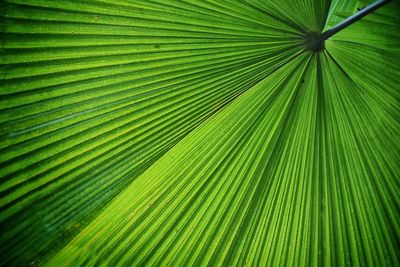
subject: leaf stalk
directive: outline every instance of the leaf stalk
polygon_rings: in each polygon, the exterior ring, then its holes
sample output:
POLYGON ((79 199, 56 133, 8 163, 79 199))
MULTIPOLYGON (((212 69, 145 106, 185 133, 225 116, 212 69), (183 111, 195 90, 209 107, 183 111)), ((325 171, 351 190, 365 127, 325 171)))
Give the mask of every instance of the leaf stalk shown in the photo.
POLYGON ((367 6, 351 16, 347 18, 341 22, 324 32, 320 35, 320 42, 321 44, 326 40, 347 27, 356 22, 365 16, 371 13, 377 9, 392 1, 393 0, 378 0, 373 3, 367 6))

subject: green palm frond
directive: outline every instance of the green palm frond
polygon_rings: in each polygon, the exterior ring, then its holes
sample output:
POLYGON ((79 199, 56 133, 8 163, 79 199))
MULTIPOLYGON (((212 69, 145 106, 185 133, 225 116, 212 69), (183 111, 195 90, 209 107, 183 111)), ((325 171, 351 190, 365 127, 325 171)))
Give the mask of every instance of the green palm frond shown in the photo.
POLYGON ((5 0, 1 7, 0 114, 1 265, 47 264, 51 266, 89 266, 103 264, 111 266, 133 266, 154 265, 191 266, 216 265, 233 266, 400 265, 400 75, 399 1, 394 1, 326 40, 322 52, 309 51, 305 42, 309 33, 319 33, 365 6, 365 1, 292 0, 288 1, 232 0, 178 0, 148 1, 106 0, 87 1, 5 0))

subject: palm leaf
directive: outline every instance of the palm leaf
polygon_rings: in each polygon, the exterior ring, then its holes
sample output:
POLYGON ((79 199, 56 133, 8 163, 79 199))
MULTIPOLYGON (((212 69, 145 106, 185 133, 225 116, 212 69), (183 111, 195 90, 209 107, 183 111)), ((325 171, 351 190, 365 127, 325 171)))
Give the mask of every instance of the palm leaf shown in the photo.
POLYGON ((323 52, 314 52, 306 49, 304 36, 325 29, 353 13, 366 3, 342 1, 255 1, 189 1, 179 0, 151 1, 81 1, 7 0, 2 4, 0 113, 1 243, 2 265, 44 264, 73 266, 80 265, 245 265, 399 265, 400 257, 399 192, 400 146, 399 36, 399 3, 394 1, 327 40, 323 52))

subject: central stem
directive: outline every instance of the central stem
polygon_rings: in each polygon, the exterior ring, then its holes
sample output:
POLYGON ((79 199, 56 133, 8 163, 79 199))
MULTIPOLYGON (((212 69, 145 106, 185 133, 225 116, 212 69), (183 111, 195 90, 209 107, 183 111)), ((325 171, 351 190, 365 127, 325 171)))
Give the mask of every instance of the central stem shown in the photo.
POLYGON ((393 0, 378 0, 354 14, 326 31, 322 33, 311 32, 305 35, 305 39, 306 47, 309 50, 316 52, 322 51, 324 47, 324 41, 331 37, 335 34, 351 25, 365 16, 371 13, 377 9, 392 1, 393 0))

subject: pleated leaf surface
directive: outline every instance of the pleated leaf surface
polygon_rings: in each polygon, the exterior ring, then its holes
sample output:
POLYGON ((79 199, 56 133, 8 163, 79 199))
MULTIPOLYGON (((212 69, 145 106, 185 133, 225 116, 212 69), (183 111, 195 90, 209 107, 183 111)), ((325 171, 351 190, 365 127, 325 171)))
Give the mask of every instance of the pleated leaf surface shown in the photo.
POLYGON ((139 266, 148 265, 197 266, 210 265, 239 266, 398 265, 400 260, 400 179, 400 105, 399 2, 394 2, 370 15, 326 41, 324 51, 316 53, 305 49, 304 34, 320 31, 343 15, 354 13, 359 5, 345 1, 263 1, 249 0, 81 1, 7 0, 2 4, 0 72, 0 178, 1 265, 46 264, 53 266, 90 266, 104 264, 111 266, 139 266))

